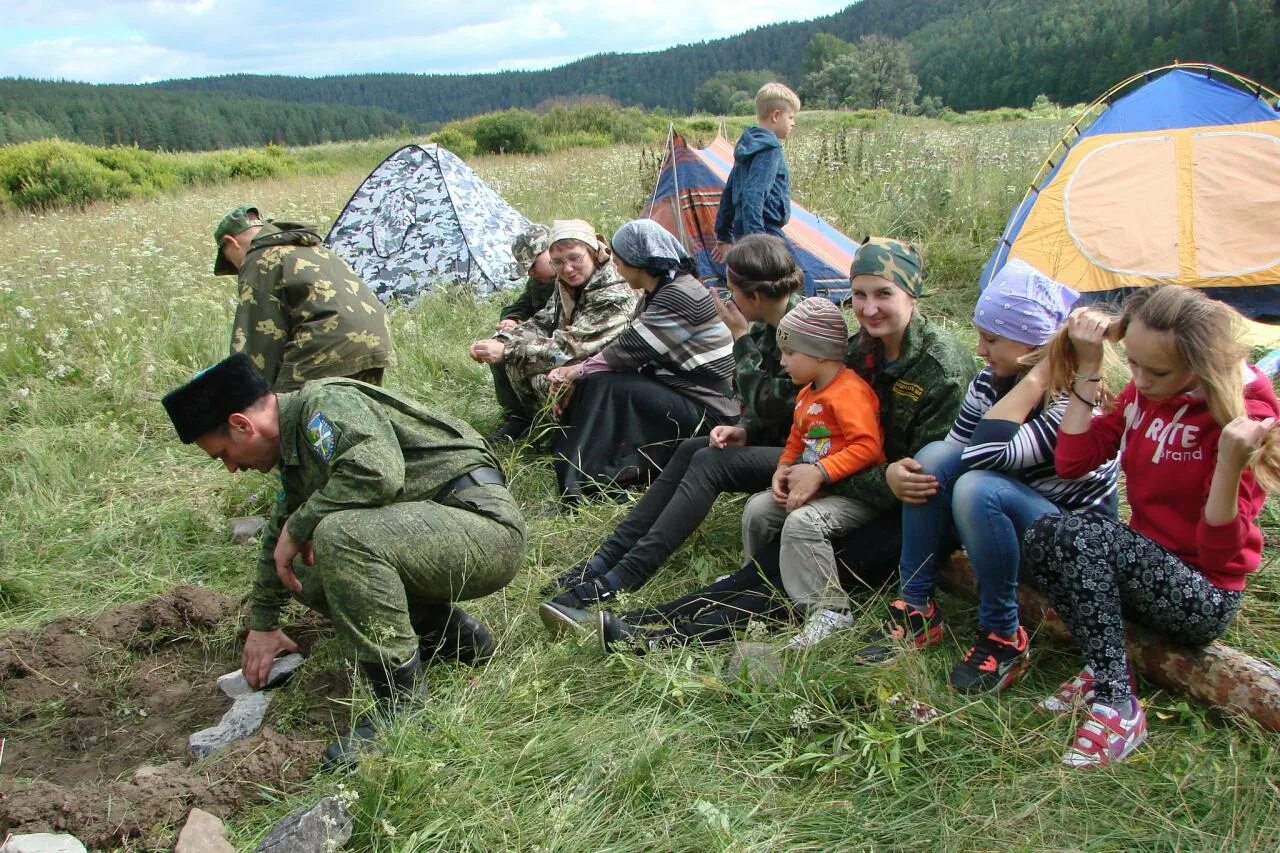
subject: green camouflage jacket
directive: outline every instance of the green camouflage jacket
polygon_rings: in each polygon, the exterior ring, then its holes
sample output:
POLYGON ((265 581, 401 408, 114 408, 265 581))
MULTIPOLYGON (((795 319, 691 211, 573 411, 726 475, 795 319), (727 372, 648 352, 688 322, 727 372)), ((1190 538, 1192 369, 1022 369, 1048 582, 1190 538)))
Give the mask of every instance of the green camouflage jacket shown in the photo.
POLYGON ((276 392, 295 390, 307 380, 335 376, 352 376, 367 370, 392 366, 395 359, 385 308, 347 263, 324 247, 320 237, 307 226, 290 223, 267 223, 254 239, 239 272, 239 302, 234 321, 230 352, 246 352, 276 392))
POLYGON ((504 360, 509 375, 516 380, 539 376, 560 365, 579 362, 598 352, 630 324, 639 296, 617 274, 612 264, 605 261, 573 297, 562 285, 557 285, 547 304, 530 319, 511 330, 497 333, 494 337, 505 342, 504 360), (577 302, 570 308, 572 298, 577 302))
POLYGON ((870 384, 878 396, 886 462, 863 470, 835 484, 833 490, 837 494, 855 499, 881 512, 891 509, 899 502, 887 485, 885 474, 889 463, 915 454, 927 443, 945 438, 959 412, 968 384, 976 373, 976 360, 963 344, 916 312, 907 327, 898 359, 888 366, 884 364, 883 347, 877 339, 859 333, 851 339, 845 362, 870 384))
POLYGON ((326 515, 340 511, 431 499, 446 483, 480 466, 499 466, 475 431, 464 422, 426 409, 386 389, 346 379, 330 379, 308 383, 300 391, 279 395, 280 463, 282 489, 267 530, 251 595, 250 627, 256 631, 276 628, 280 609, 291 597, 276 575, 273 554, 282 525, 287 522, 290 535, 299 543, 310 541, 316 527, 326 515))
POLYGON ((524 321, 531 318, 545 307, 555 288, 555 279, 544 282, 529 276, 519 298, 514 302, 506 306, 501 310, 500 319, 513 319, 519 321, 524 321))
MULTIPOLYGON (((797 387, 782 366, 776 339, 776 328, 758 320, 752 324, 748 333, 734 342, 735 384, 743 410, 739 425, 746 429, 748 446, 785 446, 792 425, 797 387)), ((804 299, 803 294, 795 294, 788 300, 787 311, 792 309, 804 299)))

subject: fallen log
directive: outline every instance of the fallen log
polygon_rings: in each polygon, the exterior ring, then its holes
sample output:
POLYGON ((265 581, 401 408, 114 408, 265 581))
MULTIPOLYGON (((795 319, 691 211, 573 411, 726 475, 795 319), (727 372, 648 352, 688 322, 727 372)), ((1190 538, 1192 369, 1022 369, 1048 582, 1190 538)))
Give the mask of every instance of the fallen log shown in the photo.
MULTIPOLYGON (((1219 642, 1198 648, 1177 645, 1132 622, 1126 622, 1127 651, 1137 671, 1149 680, 1217 708, 1246 715, 1266 729, 1280 732, 1280 668, 1219 642)), ((1038 625, 1049 636, 1071 642, 1070 632, 1042 593, 1024 584, 1019 586, 1019 608, 1022 621, 1028 628, 1038 625)), ((968 558, 958 552, 943 568, 940 579, 946 589, 966 599, 978 600, 975 579, 968 558)))

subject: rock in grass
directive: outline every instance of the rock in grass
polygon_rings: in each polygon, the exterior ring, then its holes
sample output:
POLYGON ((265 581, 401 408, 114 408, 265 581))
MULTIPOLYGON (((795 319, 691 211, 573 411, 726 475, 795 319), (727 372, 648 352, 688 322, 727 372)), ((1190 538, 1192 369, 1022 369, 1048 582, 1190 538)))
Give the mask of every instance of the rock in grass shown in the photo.
POLYGON ((250 544, 258 538, 265 526, 266 522, 265 518, 261 516, 249 516, 230 519, 229 523, 233 544, 242 545, 250 544))
POLYGON ((0 853, 88 853, 82 842, 74 836, 68 834, 34 833, 32 834, 14 835, 9 837, 0 848, 0 853))
POLYGON ((215 816, 198 808, 193 808, 190 813, 186 822, 178 837, 173 853, 235 853, 235 849, 226 838, 226 831, 222 821, 215 816))
POLYGON ((231 709, 226 712, 218 725, 196 732, 189 737, 189 752, 193 759, 201 759, 213 754, 224 747, 255 732, 263 722, 272 694, 260 691, 254 691, 236 698, 231 709))
MULTIPOLYGON (((263 689, 279 686, 292 675, 305 660, 300 653, 292 653, 278 658, 273 662, 268 675, 266 684, 263 689)), ((217 680, 218 686, 224 694, 233 699, 252 692, 241 670, 239 669, 221 676, 217 680)))
POLYGON ((262 840, 256 849, 256 853, 323 853, 340 849, 349 839, 352 833, 352 821, 343 802, 335 797, 330 796, 322 799, 309 809, 301 809, 277 822, 262 840))
POLYGON ((771 685, 776 683, 782 671, 782 665, 776 650, 766 643, 754 642, 737 642, 733 652, 725 668, 725 681, 740 680, 765 685, 771 685))

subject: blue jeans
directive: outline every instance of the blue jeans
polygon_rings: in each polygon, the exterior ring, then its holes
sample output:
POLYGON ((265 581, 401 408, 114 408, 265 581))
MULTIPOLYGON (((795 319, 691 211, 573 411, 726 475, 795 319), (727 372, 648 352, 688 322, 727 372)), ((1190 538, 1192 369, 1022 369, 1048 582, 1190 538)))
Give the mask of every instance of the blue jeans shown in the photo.
POLYGON ((925 446, 915 457, 924 470, 937 478, 940 490, 923 505, 905 504, 903 511, 903 545, 899 567, 902 598, 909 605, 923 609, 932 598, 941 561, 948 558, 955 536, 966 549, 975 573, 980 598, 978 615, 980 628, 1010 636, 1018 626, 1017 587, 1022 535, 1042 515, 1060 512, 1060 508, 1027 485, 1002 472, 969 469, 961 458, 961 448, 941 440, 925 446))

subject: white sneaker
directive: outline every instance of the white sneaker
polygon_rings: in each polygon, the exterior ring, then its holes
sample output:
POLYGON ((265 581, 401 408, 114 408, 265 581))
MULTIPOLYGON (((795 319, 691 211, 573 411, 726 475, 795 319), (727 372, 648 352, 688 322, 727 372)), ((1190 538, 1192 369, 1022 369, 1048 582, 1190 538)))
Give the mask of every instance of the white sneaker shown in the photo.
POLYGON ((852 614, 835 611, 823 608, 810 612, 801 630, 781 648, 785 650, 806 649, 815 646, 835 633, 852 628, 854 621, 852 614))

